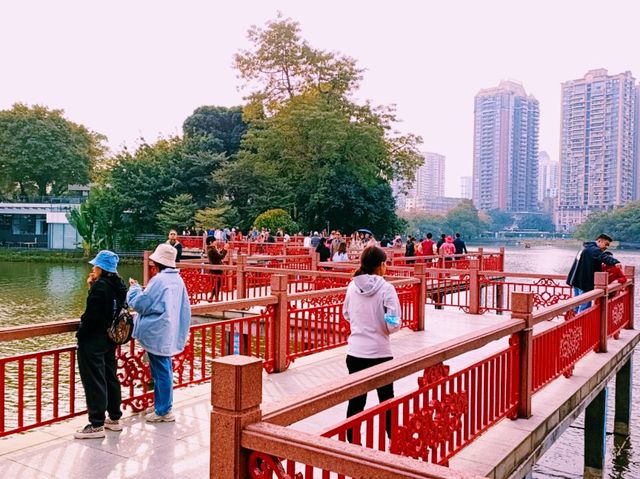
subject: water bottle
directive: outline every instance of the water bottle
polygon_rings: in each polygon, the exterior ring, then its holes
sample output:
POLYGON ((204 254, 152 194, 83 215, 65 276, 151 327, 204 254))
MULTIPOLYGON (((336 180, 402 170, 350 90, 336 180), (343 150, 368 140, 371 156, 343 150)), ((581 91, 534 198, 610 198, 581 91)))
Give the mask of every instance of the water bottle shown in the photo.
POLYGON ((400 322, 398 317, 390 313, 385 313, 384 315, 384 319, 390 326, 395 327, 399 326, 400 322))
POLYGON ((239 352, 240 346, 239 336, 240 337, 238 330, 234 332, 233 347, 233 354, 235 355, 239 355, 240 351, 239 352))

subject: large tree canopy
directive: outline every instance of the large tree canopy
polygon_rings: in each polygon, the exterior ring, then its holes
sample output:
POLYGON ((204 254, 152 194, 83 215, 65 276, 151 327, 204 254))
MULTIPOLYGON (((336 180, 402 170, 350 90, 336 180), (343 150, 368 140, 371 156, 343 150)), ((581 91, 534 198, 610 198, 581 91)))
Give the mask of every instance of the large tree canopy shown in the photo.
POLYGON ((25 194, 34 189, 41 195, 53 194, 58 195, 65 192, 69 184, 88 184, 94 167, 104 154, 105 149, 102 143, 106 138, 64 118, 62 110, 50 110, 42 105, 30 107, 22 104, 15 104, 11 110, 0 111, 0 175, 19 187, 20 193, 25 194))
POLYGON ((248 35, 253 47, 236 55, 236 67, 250 92, 244 112, 249 125, 236 161, 228 163, 218 177, 230 200, 248 226, 247 220, 268 209, 282 207, 304 228, 319 228, 328 220, 334 226, 345 230, 368 226, 380 233, 393 231, 398 224, 388 183, 392 178, 411 179, 417 166, 422 160, 417 148, 422 139, 414 135, 400 135, 392 128, 397 120, 392 108, 357 105, 349 99, 361 80, 361 72, 353 59, 315 49, 301 38, 298 24, 288 19, 279 18, 266 24, 266 28, 252 27, 248 35))
POLYGON ((593 212, 576 230, 574 236, 579 239, 585 240, 594 240, 599 234, 604 233, 609 235, 617 241, 640 244, 640 202, 633 202, 621 208, 611 211, 593 212))

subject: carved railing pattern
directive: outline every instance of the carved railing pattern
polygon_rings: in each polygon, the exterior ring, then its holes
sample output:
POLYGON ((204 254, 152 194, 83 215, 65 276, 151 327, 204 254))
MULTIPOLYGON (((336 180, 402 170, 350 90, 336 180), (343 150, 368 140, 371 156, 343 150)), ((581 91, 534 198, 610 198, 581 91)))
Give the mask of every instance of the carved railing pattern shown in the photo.
POLYGON ((516 339, 511 341, 509 347, 502 351, 453 374, 449 374, 449 367, 439 364, 427 369, 418 381, 419 387, 416 391, 390 400, 357 414, 326 431, 323 436, 346 441, 349 428, 353 431, 353 442, 368 448, 383 450, 388 449, 393 453, 407 456, 447 466, 450 458, 471 442, 485 430, 505 416, 515 417, 517 411, 519 356, 519 345, 516 339), (391 439, 384 433, 389 412, 391 420, 391 439))
POLYGON ((556 280, 547 278, 541 278, 529 280, 518 278, 514 280, 498 277, 494 274, 489 275, 484 274, 479 275, 480 291, 480 312, 482 313, 490 311, 501 312, 511 311, 511 294, 514 292, 534 292, 534 309, 538 309, 554 305, 563 300, 571 298, 571 287, 556 280))
POLYGON ((294 473, 288 474, 284 469, 280 460, 276 457, 261 453, 253 450, 249 456, 249 475, 251 479, 273 479, 275 474, 275 479, 304 479, 302 473, 294 473))
MULTIPOLYGON (((84 395, 76 365, 77 359, 75 346, 0 358, 0 437, 86 413, 84 395), (16 377, 16 382, 6 378, 16 377)), ((238 353, 263 358, 263 368, 270 373, 274 370, 273 337, 274 305, 266 305, 258 315, 218 322, 192 326, 184 351, 172 358, 174 373, 174 387, 181 387, 206 381, 211 378, 209 360, 222 355, 233 354, 234 336, 238 332, 238 353)), ((116 348, 117 375, 122 387, 122 407, 134 411, 142 411, 153 404, 153 392, 149 385, 151 376, 144 349, 133 338, 128 344, 116 348)))
POLYGON ((628 289, 624 289, 616 294, 608 301, 608 325, 607 323, 608 336, 617 339, 619 335, 620 330, 629 324, 630 316, 630 311, 629 302, 632 300, 628 289))
POLYGON ((532 388, 535 393, 551 381, 561 375, 568 377, 572 375, 575 363, 590 351, 597 350, 600 333, 600 309, 596 306, 580 313, 556 326, 537 334, 533 338, 533 369, 532 388))

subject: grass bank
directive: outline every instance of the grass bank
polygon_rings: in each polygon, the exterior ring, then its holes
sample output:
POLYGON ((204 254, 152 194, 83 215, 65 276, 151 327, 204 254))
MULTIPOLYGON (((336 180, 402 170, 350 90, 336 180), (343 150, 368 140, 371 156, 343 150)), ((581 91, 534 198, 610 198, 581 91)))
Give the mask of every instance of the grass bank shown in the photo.
MULTIPOLYGON (((84 256, 82 252, 74 252, 51 250, 15 249, 0 249, 0 261, 13 262, 29 262, 52 263, 85 263, 92 258, 84 256)), ((142 257, 120 257, 120 264, 139 264, 143 262, 142 257)))

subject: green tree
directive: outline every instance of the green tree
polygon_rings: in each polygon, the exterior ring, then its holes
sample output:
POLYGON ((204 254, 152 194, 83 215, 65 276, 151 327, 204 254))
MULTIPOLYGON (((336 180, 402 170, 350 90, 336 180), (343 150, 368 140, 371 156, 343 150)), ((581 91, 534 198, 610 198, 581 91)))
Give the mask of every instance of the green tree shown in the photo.
POLYGON ((574 234, 576 238, 584 240, 594 240, 599 234, 604 233, 608 234, 617 241, 633 243, 640 243, 640 202, 633 202, 624 207, 609 211, 594 212, 590 214, 585 222, 578 226, 574 234))
POLYGON ((518 229, 528 229, 540 231, 546 231, 551 232, 555 231, 555 226, 552 219, 551 215, 547 214, 541 214, 532 213, 528 214, 523 214, 517 222, 518 229))
POLYGON ((274 232, 280 228, 289 233, 293 233, 297 232, 298 226, 292 219, 288 212, 282 209, 271 209, 261 214, 255 219, 254 226, 259 229, 264 228, 274 232))
POLYGON ((10 110, 0 111, 0 176, 7 178, 13 183, 18 185, 21 194, 27 194, 32 186, 43 196, 50 192, 55 195, 64 194, 69 184, 85 184, 89 182, 91 174, 98 161, 102 160, 105 150, 103 142, 106 138, 64 118, 62 110, 51 110, 46 107, 37 105, 31 107, 18 103, 10 110))
POLYGON ((219 106, 200 106, 183 122, 183 129, 184 137, 192 141, 199 149, 219 154, 223 153, 228 157, 234 156, 240 148, 240 142, 248 126, 242 119, 242 106, 228 108, 219 106))
POLYGON ((504 230, 514 224, 514 220, 513 216, 509 213, 498 209, 492 209, 487 212, 490 220, 488 227, 490 230, 495 232, 504 230))
POLYGON ((76 209, 71 210, 67 215, 70 223, 78 232, 82 239, 82 246, 85 256, 89 255, 100 249, 114 249, 116 232, 121 228, 122 220, 122 210, 117 197, 107 188, 98 187, 91 190, 90 197, 76 209))
POLYGON ((313 48, 301 38, 299 24, 280 17, 261 28, 253 26, 248 35, 253 47, 236 55, 235 62, 245 88, 251 90, 244 113, 250 124, 236 161, 228 162, 217 177, 229 198, 244 220, 270 208, 281 208, 290 212, 294 220, 306 229, 317 228, 330 221, 331 225, 346 231, 361 227, 370 227, 380 234, 398 227, 399 221, 394 212, 394 204, 388 184, 391 179, 411 179, 422 158, 417 149, 421 139, 413 134, 398 135, 393 128, 397 119, 392 108, 358 105, 350 100, 361 79, 361 72, 353 59, 313 48))
POLYGON ((446 228, 444 227, 445 219, 443 216, 424 213, 409 213, 403 215, 402 218, 406 221, 408 225, 405 231, 409 234, 414 235, 419 238, 425 238, 427 233, 432 233, 435 238, 446 228))
POLYGON ((470 238, 478 236, 484 230, 486 226, 479 218, 478 211, 470 200, 464 198, 456 207, 449 211, 444 220, 445 228, 449 233, 459 232, 466 238, 470 238))
POLYGON ((175 229, 180 230, 192 227, 194 223, 194 218, 197 206, 190 194, 183 193, 170 198, 163 202, 159 212, 156 216, 158 221, 158 226, 161 232, 167 232, 171 229, 175 229))

